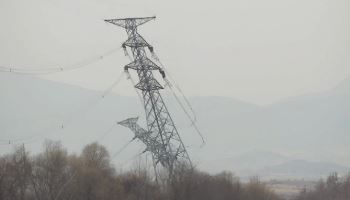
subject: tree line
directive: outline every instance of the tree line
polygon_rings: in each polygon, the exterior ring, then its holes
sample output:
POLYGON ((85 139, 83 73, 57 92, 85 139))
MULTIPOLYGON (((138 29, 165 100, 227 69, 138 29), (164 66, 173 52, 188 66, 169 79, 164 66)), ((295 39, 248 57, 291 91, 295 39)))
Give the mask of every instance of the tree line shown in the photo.
POLYGON ((309 191, 306 190, 306 188, 303 189, 295 200, 350 200, 350 174, 347 176, 340 178, 337 173, 333 173, 325 180, 327 181, 321 180, 316 184, 315 188, 309 191))
POLYGON ((171 182, 167 181, 156 181, 153 175, 146 167, 141 164, 136 164, 133 168, 125 172, 117 171, 111 162, 109 154, 105 147, 97 143, 87 144, 79 155, 69 154, 60 142, 52 141, 45 141, 43 150, 40 154, 32 155, 22 146, 16 147, 12 153, 0 156, 0 199, 3 200, 200 200, 280 200, 265 184, 260 182, 258 178, 254 178, 248 183, 244 184, 240 182, 238 177, 229 172, 224 172, 214 175, 209 174, 189 167, 185 165, 177 166, 174 171, 175 177, 171 182))

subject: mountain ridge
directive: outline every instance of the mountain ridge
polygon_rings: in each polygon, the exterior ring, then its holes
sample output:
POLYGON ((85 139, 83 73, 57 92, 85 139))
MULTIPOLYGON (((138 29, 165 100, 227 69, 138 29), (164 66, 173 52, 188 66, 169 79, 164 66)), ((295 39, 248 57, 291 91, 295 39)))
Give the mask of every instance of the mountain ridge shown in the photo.
MULTIPOLYGON (((236 169, 240 168, 234 163, 220 161, 217 168, 200 161, 207 159, 216 159, 244 153, 256 149, 260 151, 255 153, 262 159, 257 159, 259 167, 253 169, 257 170, 267 165, 261 152, 283 152, 288 155, 299 155, 295 159, 327 161, 349 166, 348 158, 350 150, 346 142, 350 138, 346 133, 350 131, 350 125, 346 122, 350 117, 350 95, 345 92, 331 92, 327 91, 305 98, 304 96, 296 97, 299 101, 291 101, 287 100, 268 106, 261 106, 227 97, 193 97, 189 98, 197 115, 198 124, 206 138, 207 146, 200 148, 200 138, 195 133, 186 117, 169 92, 164 91, 165 100, 171 112, 186 145, 191 147, 189 151, 195 162, 201 163, 199 167, 212 171, 223 169, 236 169)), ((103 137, 101 142, 114 152, 132 137, 131 133, 122 127, 114 126, 116 122, 126 118, 141 115, 140 124, 145 127, 142 117, 144 111, 137 97, 130 97, 120 96, 113 93, 102 99, 101 92, 32 77, 8 74, 0 74, 0 80, 6 84, 1 84, 0 126, 2 130, 1 139, 14 139, 37 135, 28 146, 35 153, 41 148, 40 142, 49 139, 61 140, 70 151, 79 152, 83 145, 103 137), (113 131, 103 136, 110 126, 113 126, 113 131)), ((122 156, 120 161, 116 161, 118 165, 143 148, 141 143, 135 142, 122 156)), ((10 150, 5 146, 0 146, 3 153, 10 150)))

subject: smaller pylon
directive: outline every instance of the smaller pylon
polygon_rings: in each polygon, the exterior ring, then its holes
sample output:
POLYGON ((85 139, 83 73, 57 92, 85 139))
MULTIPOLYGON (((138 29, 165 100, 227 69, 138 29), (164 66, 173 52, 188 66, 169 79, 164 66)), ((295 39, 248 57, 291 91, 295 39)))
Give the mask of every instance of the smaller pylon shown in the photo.
POLYGON ((161 163, 162 166, 167 167, 167 163, 169 162, 168 158, 171 157, 175 157, 176 155, 168 155, 169 153, 163 150, 161 141, 158 141, 156 137, 152 136, 151 132, 149 132, 141 127, 137 124, 138 118, 139 117, 134 117, 136 118, 129 118, 117 123, 123 126, 128 128, 135 134, 134 139, 138 139, 146 145, 146 149, 142 152, 146 152, 148 151, 152 153, 155 163, 161 163))

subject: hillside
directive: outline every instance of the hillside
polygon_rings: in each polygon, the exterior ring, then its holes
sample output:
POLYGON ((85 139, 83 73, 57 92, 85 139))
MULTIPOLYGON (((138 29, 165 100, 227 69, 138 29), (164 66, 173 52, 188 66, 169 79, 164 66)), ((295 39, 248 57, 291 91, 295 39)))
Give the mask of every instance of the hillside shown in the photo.
MULTIPOLYGON (((220 97, 198 97, 190 98, 197 115, 198 125, 206 138, 206 146, 200 148, 200 140, 169 93, 165 93, 165 99, 177 125, 195 163, 201 168, 211 171, 216 171, 224 169, 237 171, 244 170, 251 172, 276 165, 281 165, 294 159, 300 159, 333 162, 341 165, 350 166, 348 158, 350 150, 347 144, 349 140, 350 125, 348 121, 350 113, 350 93, 347 89, 350 84, 350 80, 345 80, 333 89, 322 93, 306 95, 287 99, 278 103, 263 107, 230 98, 220 97)), ((26 142, 31 151, 36 152, 40 150, 42 141, 46 138, 60 140, 67 146, 70 151, 77 152, 86 144, 97 139, 112 152, 116 152, 132 138, 132 133, 122 127, 116 126, 116 122, 129 117, 139 116, 143 117, 143 111, 139 101, 136 97, 128 97, 111 94, 101 99, 102 92, 89 90, 73 86, 40 79, 34 77, 6 74, 0 74, 1 86, 0 106, 1 112, 0 117, 1 139, 1 152, 8 152, 11 148, 6 144, 8 139, 24 139, 16 142, 26 142)), ((114 160, 117 165, 124 165, 133 161, 132 157, 143 150, 142 143, 134 142, 114 160)), ((325 173, 333 171, 331 166, 325 173)))

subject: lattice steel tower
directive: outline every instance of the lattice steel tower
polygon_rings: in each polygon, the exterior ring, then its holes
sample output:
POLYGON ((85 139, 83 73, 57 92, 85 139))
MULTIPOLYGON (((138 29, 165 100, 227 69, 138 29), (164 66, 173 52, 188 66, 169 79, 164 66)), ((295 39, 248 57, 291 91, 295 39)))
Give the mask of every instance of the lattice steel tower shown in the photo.
POLYGON ((177 164, 182 163, 192 166, 191 161, 179 134, 160 93, 160 90, 165 88, 154 78, 153 71, 159 71, 163 78, 165 78, 164 70, 147 57, 146 48, 153 54, 153 48, 137 31, 137 27, 151 20, 155 19, 155 17, 148 17, 144 18, 134 18, 114 19, 104 20, 107 22, 125 28, 128 36, 128 39, 121 45, 125 50, 128 46, 132 51, 133 61, 125 66, 124 70, 128 72, 129 68, 135 70, 140 81, 134 86, 142 92, 143 104, 146 114, 147 130, 142 128, 136 123, 139 118, 130 118, 118 123, 131 129, 134 133, 136 138, 143 142, 146 146, 145 151, 151 152, 156 173, 159 166, 159 164, 166 169, 170 178, 172 177, 174 168, 177 164))

